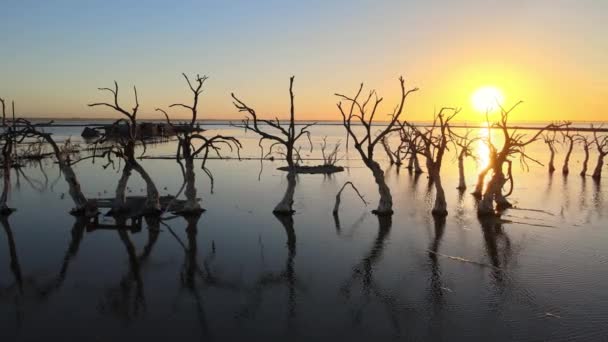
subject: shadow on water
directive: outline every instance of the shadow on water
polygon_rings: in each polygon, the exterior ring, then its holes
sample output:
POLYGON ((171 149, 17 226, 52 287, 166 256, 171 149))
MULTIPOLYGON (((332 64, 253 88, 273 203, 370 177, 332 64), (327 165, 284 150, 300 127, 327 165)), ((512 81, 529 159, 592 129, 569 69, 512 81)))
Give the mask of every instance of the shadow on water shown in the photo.
POLYGON ((374 272, 382 258, 392 226, 392 216, 377 216, 378 222, 378 232, 369 250, 356 265, 351 268, 351 274, 342 284, 339 289, 340 295, 344 297, 349 305, 350 317, 351 322, 354 327, 361 327, 366 318, 364 316, 368 313, 372 312, 371 307, 376 302, 384 308, 391 326, 394 332, 395 336, 400 336, 405 332, 402 326, 403 320, 403 314, 412 312, 390 291, 385 290, 375 278, 374 272), (359 288, 361 293, 356 293, 359 288))
POLYGON ((297 313, 297 297, 299 292, 304 292, 305 288, 296 274, 295 264, 296 250, 296 235, 294 227, 293 215, 274 215, 281 224, 285 232, 287 240, 286 242, 287 252, 284 266, 279 272, 262 272, 250 289, 244 289, 246 298, 246 302, 239 310, 236 316, 238 320, 249 319, 254 319, 264 301, 264 292, 279 287, 283 287, 287 290, 286 303, 287 331, 291 336, 295 331, 295 320, 297 313))

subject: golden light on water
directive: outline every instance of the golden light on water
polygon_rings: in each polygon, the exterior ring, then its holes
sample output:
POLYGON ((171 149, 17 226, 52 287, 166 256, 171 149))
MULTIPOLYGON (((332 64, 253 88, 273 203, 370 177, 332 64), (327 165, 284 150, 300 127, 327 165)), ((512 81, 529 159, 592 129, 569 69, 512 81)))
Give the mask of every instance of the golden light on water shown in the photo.
POLYGON ((491 113, 499 109, 499 107, 504 103, 504 97, 501 90, 493 86, 485 86, 477 89, 472 95, 471 100, 473 106, 475 110, 481 113, 491 113))
POLYGON ((490 135, 490 129, 487 122, 486 127, 479 130, 480 139, 477 143, 476 154, 477 152, 477 160, 479 169, 485 169, 489 164, 489 148, 487 144, 487 141, 490 135))

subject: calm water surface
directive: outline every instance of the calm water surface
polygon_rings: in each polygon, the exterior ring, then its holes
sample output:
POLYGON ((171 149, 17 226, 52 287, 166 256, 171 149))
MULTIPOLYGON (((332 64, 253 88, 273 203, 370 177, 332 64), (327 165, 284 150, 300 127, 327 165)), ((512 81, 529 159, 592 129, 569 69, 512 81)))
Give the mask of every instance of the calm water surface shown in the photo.
MULTIPOLYGON (((293 219, 279 219, 270 212, 282 196, 286 185, 285 173, 275 170, 282 162, 264 162, 261 175, 259 161, 212 160, 209 165, 215 176, 214 193, 202 172, 197 172, 197 188, 206 212, 197 219, 175 218, 161 222, 144 221, 140 230, 112 230, 113 219, 100 216, 101 227, 91 226, 67 214, 72 205, 56 165, 49 160, 26 167, 18 177, 14 174, 10 204, 19 210, 1 223, 0 244, 0 341, 63 340, 81 338, 86 341, 167 340, 178 337, 193 340, 261 339, 302 340, 393 340, 446 341, 484 339, 495 341, 608 341, 608 237, 607 182, 598 183, 578 176, 581 158, 579 146, 571 161, 571 175, 565 177, 559 172, 564 151, 562 146, 557 158, 558 171, 551 177, 543 166, 532 165, 528 173, 517 168, 515 191, 511 198, 516 208, 505 213, 503 223, 478 220, 473 197, 467 192, 458 194, 455 160, 447 155, 443 175, 450 213, 446 220, 434 220, 430 213, 434 195, 424 173, 418 177, 384 163, 395 204, 395 216, 382 220, 370 213, 379 196, 370 173, 356 157, 353 150, 339 163, 348 169, 332 176, 299 175, 293 219), (331 214, 336 193, 345 181, 352 180, 371 203, 367 208, 347 189, 337 222, 331 214)), ((118 181, 119 171, 86 161, 76 167, 85 194, 90 197, 110 197, 118 181)), ((182 181, 178 165, 172 160, 147 160, 143 162, 163 195, 177 193, 182 181)), ((345 138, 340 126, 321 126, 313 129, 316 152, 304 154, 309 158, 319 157, 318 145, 323 135, 332 143, 345 138)), ((243 156, 259 157, 256 137, 223 125, 212 128, 241 137, 244 144, 243 156)), ((149 148, 148 155, 160 156, 174 154, 175 142, 149 148)), ((144 183, 134 175, 129 185, 131 196, 144 194, 144 183)), ((79 135, 80 128, 55 128, 57 139, 79 135)), ((467 162, 469 187, 474 184, 478 167, 474 161, 467 162)), ((545 162, 546 147, 540 142, 528 151, 545 162)))

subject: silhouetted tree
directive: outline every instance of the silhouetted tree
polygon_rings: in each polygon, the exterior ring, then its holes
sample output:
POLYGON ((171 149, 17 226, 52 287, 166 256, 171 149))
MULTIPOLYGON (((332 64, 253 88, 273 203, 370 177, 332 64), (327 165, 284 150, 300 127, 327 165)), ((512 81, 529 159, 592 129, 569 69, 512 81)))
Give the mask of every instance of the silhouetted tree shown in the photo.
POLYGON ((212 152, 222 159, 221 150, 221 145, 226 146, 232 151, 236 148, 237 154, 241 147, 240 143, 236 138, 228 136, 216 135, 208 138, 204 135, 205 130, 200 128, 197 123, 198 117, 198 111, 199 97, 203 90, 203 86, 208 77, 196 75, 194 86, 186 74, 182 74, 186 81, 193 95, 193 101, 191 105, 179 103, 170 105, 169 107, 183 107, 190 111, 191 115, 190 121, 186 124, 178 127, 172 123, 167 112, 159 108, 155 109, 164 114, 167 122, 177 133, 178 143, 176 155, 176 159, 181 167, 181 160, 185 160, 185 167, 183 170, 185 189, 186 203, 184 207, 179 210, 181 214, 195 214, 203 211, 196 196, 197 192, 195 184, 194 159, 202 154, 202 159, 201 167, 209 177, 211 182, 211 191, 213 191, 213 184, 214 180, 211 171, 207 168, 206 163, 210 153, 212 152), (196 143, 199 147, 194 147, 196 143))
POLYGON ((509 208, 513 205, 506 199, 512 192, 514 188, 514 180, 512 174, 512 162, 511 158, 518 157, 522 167, 528 168, 528 160, 541 165, 539 161, 530 157, 526 152, 525 147, 540 139, 545 131, 557 128, 558 126, 554 124, 550 124, 543 128, 538 130, 531 138, 525 140, 525 134, 518 133, 517 130, 510 131, 508 124, 508 119, 511 112, 522 102, 520 101, 508 110, 501 107, 501 119, 490 127, 499 130, 503 136, 503 145, 498 149, 492 139, 491 130, 486 140, 489 151, 489 164, 480 174, 474 195, 481 191, 487 172, 492 171, 491 177, 484 191, 478 206, 478 215, 495 215, 494 203, 496 203, 496 209, 501 210, 509 208), (510 184, 510 188, 507 193, 503 193, 503 188, 508 181, 510 184), (506 165, 506 171, 507 175, 505 175, 505 163, 506 165))
POLYGON ((478 142, 479 138, 470 136, 472 132, 471 130, 467 130, 464 135, 459 135, 454 132, 450 130, 451 140, 456 147, 457 158, 458 162, 459 178, 459 183, 457 189, 462 191, 466 189, 466 183, 464 166, 464 162, 466 158, 470 157, 476 159, 478 159, 473 152, 473 144, 478 142))
POLYGON ((113 96, 113 103, 102 102, 89 104, 89 107, 105 106, 114 110, 125 117, 114 122, 113 125, 118 132, 122 126, 126 127, 126 134, 122 134, 112 137, 108 134, 103 135, 97 139, 96 144, 111 143, 111 148, 103 152, 102 157, 108 158, 108 163, 113 164, 112 157, 121 158, 124 162, 124 166, 121 178, 117 186, 113 211, 118 213, 125 210, 125 192, 128 180, 133 170, 137 172, 145 182, 147 191, 146 202, 146 209, 149 214, 156 213, 160 213, 160 208, 159 193, 154 183, 148 173, 135 158, 135 149, 138 138, 137 114, 139 107, 137 92, 136 87, 134 87, 134 93, 135 105, 130 112, 126 110, 120 105, 118 100, 119 90, 117 82, 114 82, 114 89, 108 88, 99 88, 100 91, 109 91, 113 96))
POLYGON ((566 129, 565 131, 561 131, 563 143, 567 144, 567 150, 562 168, 562 174, 566 175, 569 174, 569 163, 571 155, 572 154, 575 142, 575 137, 569 129, 569 127, 571 123, 567 123, 566 129))
POLYGON ((451 139, 449 122, 459 113, 460 109, 450 108, 442 108, 435 116, 431 127, 423 132, 412 124, 408 124, 420 137, 424 148, 420 153, 425 157, 427 169, 429 176, 429 182, 435 186, 436 194, 435 202, 432 211, 432 215, 444 216, 448 215, 447 204, 444 191, 441 180, 441 169, 444 155, 451 139), (452 113, 449 116, 444 113, 448 111, 452 113))
POLYGON ((548 165, 548 169, 549 173, 553 173, 555 170, 554 162, 556 150, 555 145, 556 136, 555 131, 551 131, 553 132, 547 132, 543 134, 543 140, 549 149, 550 153, 550 157, 548 165))
POLYGON ((593 136, 594 140, 598 153, 598 157, 597 161, 596 166, 592 175, 592 178, 599 180, 601 177, 602 171, 604 164, 604 159, 607 154, 608 156, 608 135, 602 136, 598 136, 597 131, 593 130, 593 136))
POLYGON ((579 174, 579 175, 585 177, 588 169, 588 163, 590 156, 590 148, 594 143, 594 139, 591 139, 587 136, 582 134, 578 134, 575 136, 575 140, 580 143, 583 147, 584 155, 584 159, 582 163, 582 168, 579 174))
POLYGON ((277 118, 274 120, 268 120, 260 119, 255 110, 247 105, 239 99, 232 93, 233 103, 240 112, 246 112, 249 116, 240 123, 234 125, 254 132, 260 136, 259 145, 262 149, 262 158, 271 154, 276 146, 280 146, 285 149, 283 153, 288 165, 288 173, 287 177, 288 185, 287 189, 283 198, 275 207, 273 212, 277 214, 291 215, 295 212, 293 209, 293 199, 296 183, 296 171, 297 161, 301 159, 296 144, 301 137, 306 136, 309 140, 311 152, 312 150, 312 143, 310 140, 310 131, 307 129, 316 123, 303 125, 298 132, 296 131, 295 124, 295 115, 293 85, 294 79, 294 75, 290 79, 289 91, 290 97, 290 109, 289 122, 287 127, 277 118), (264 140, 268 140, 272 142, 265 156, 262 145, 264 140), (268 125, 268 129, 264 127, 268 125))
POLYGON ((392 202, 392 196, 389 188, 386 184, 384 173, 380 165, 374 158, 374 150, 377 144, 390 133, 399 131, 401 128, 398 122, 404 108, 406 98, 409 94, 418 90, 418 88, 414 88, 406 91, 404 77, 400 77, 401 98, 399 103, 390 116, 390 120, 386 126, 382 128, 378 134, 373 137, 372 129, 374 124, 374 118, 377 112, 379 105, 383 99, 379 98, 375 90, 370 91, 368 97, 361 102, 359 97, 363 89, 363 82, 353 98, 340 94, 334 94, 351 105, 349 110, 345 109, 341 100, 337 105, 343 119, 343 124, 349 136, 353 139, 355 148, 359 153, 364 163, 371 171, 378 187, 380 197, 378 207, 372 212, 378 215, 393 215, 392 202), (353 127, 353 119, 361 124, 364 130, 363 136, 358 136, 353 127), (371 108, 367 106, 374 97, 374 101, 371 104, 371 108))

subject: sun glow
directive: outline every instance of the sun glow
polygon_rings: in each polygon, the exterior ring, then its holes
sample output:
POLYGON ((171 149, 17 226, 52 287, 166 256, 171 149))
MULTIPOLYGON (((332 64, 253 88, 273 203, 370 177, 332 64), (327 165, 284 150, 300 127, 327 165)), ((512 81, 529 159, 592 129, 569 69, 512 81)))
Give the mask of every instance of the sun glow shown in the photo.
POLYGON ((475 110, 481 113, 491 113, 497 110, 501 106, 504 101, 504 97, 500 89, 492 86, 485 86, 476 90, 473 94, 471 98, 472 104, 475 110))

